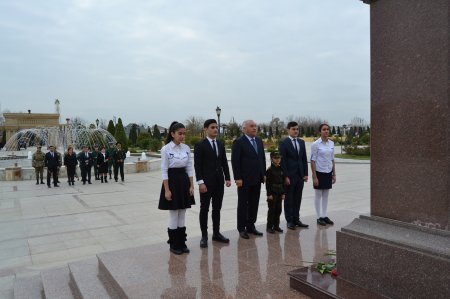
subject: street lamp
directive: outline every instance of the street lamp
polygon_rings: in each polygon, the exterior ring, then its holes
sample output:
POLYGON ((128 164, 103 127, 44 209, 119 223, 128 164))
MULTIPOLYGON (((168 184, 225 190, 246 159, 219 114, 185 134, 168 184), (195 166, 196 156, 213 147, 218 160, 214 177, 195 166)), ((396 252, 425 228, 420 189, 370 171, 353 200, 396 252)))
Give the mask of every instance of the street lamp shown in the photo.
POLYGON ((96 121, 96 125, 98 130, 99 123, 99 119, 97 117, 96 121))
POLYGON ((216 108, 216 112, 218 119, 218 136, 220 139, 220 121, 221 109, 218 105, 216 108))

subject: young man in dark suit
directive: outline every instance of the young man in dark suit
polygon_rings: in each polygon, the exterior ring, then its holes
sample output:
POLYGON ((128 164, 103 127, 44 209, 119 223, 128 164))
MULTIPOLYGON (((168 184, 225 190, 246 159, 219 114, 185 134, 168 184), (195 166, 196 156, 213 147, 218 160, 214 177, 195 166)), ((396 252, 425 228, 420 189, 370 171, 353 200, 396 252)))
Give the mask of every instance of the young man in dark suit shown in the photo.
POLYGON ((257 129, 256 123, 252 120, 245 120, 242 127, 244 135, 239 138, 233 143, 232 150, 232 166, 234 178, 238 189, 237 228, 241 237, 245 239, 249 239, 249 233, 259 236, 264 234, 256 230, 255 225, 258 210, 261 187, 261 183, 264 183, 265 177, 265 173, 266 161, 263 143, 261 139, 256 137, 257 129))
POLYGON ((78 159, 81 171, 82 180, 84 185, 86 184, 86 180, 90 185, 91 183, 91 168, 93 164, 93 159, 92 154, 88 152, 88 148, 87 146, 83 146, 83 151, 78 154, 78 159))
POLYGON ((200 196, 200 209, 199 220, 202 233, 202 238, 200 242, 200 247, 205 249, 208 245, 208 215, 210 203, 212 200, 212 213, 213 233, 212 240, 223 243, 229 243, 229 239, 223 236, 220 232, 220 212, 222 205, 224 190, 224 183, 227 187, 231 187, 230 174, 224 144, 217 140, 218 132, 218 126, 216 120, 209 119, 204 122, 204 130, 207 137, 195 145, 194 152, 194 165, 197 182, 199 186, 200 196))
POLYGON ((293 230, 297 227, 307 228, 309 226, 301 222, 299 217, 304 183, 308 181, 308 170, 305 143, 303 140, 298 138, 299 132, 299 125, 295 122, 289 122, 287 125, 287 130, 288 136, 279 144, 279 152, 282 156, 281 163, 282 170, 285 176, 286 194, 284 202, 284 211, 288 228, 293 230))
POLYGON ((50 183, 51 179, 51 175, 53 178, 54 187, 59 187, 58 182, 58 167, 61 167, 58 156, 55 151, 55 147, 51 145, 49 148, 49 152, 46 153, 45 158, 45 165, 47 168, 47 184, 48 188, 52 188, 50 183))

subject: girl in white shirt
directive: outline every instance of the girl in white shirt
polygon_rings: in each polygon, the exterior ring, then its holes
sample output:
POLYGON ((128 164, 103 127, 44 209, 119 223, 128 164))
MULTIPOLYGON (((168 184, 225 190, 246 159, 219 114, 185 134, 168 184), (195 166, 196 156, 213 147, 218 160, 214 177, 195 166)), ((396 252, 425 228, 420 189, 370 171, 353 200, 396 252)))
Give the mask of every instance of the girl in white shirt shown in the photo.
POLYGON ((334 142, 328 139, 330 130, 328 124, 321 124, 319 128, 320 138, 313 143, 311 147, 311 165, 313 180, 313 184, 315 191, 315 205, 317 217, 318 217, 317 222, 319 225, 334 224, 327 216, 327 210, 329 190, 336 181, 336 176, 334 156, 334 142))
POLYGON ((191 207, 195 202, 194 198, 193 171, 190 149, 184 142, 186 131, 185 127, 182 123, 176 122, 171 123, 166 140, 166 144, 161 150, 161 165, 163 184, 161 190, 159 204, 158 208, 162 210, 169 210, 170 215, 168 231, 170 248, 170 251, 176 254, 189 253, 189 250, 185 244, 186 238, 185 215, 186 209, 191 207))

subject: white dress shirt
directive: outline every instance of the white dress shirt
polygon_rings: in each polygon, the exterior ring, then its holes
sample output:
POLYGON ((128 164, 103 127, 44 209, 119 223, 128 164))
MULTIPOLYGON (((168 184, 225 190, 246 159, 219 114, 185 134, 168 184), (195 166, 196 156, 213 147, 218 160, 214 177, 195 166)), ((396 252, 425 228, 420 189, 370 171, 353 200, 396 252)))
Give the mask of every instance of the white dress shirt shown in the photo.
POLYGON ((189 177, 193 176, 192 162, 190 149, 187 145, 182 143, 177 145, 172 141, 161 148, 161 161, 162 179, 167 181, 168 177, 168 168, 185 168, 187 173, 189 177))
POLYGON ((316 171, 324 173, 328 173, 332 172, 333 163, 332 162, 334 159, 334 142, 329 139, 325 142, 320 138, 314 142, 311 147, 311 160, 316 162, 316 171))

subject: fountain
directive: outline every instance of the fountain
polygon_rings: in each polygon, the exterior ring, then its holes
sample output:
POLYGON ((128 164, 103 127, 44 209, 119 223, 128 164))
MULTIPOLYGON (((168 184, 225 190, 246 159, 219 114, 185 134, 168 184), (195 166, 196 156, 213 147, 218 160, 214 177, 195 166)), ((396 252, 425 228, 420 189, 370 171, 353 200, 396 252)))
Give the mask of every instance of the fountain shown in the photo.
POLYGON ((30 151, 28 151, 27 159, 30 160, 32 159, 32 152, 30 151))
POLYGON ((131 154, 130 150, 129 152, 128 150, 126 153, 126 158, 130 158, 131 154))
POLYGON ((140 159, 142 161, 143 161, 147 160, 147 156, 146 156, 145 152, 142 152, 140 159))
POLYGON ((85 145, 93 148, 95 145, 108 147, 111 142, 115 143, 116 141, 114 137, 107 131, 103 129, 90 129, 83 126, 69 126, 62 127, 41 127, 21 130, 12 136, 5 145, 3 150, 8 151, 18 151, 25 150, 29 147, 34 147, 40 144, 44 149, 53 144, 59 151, 64 152, 67 148, 70 145, 79 150, 85 145))

